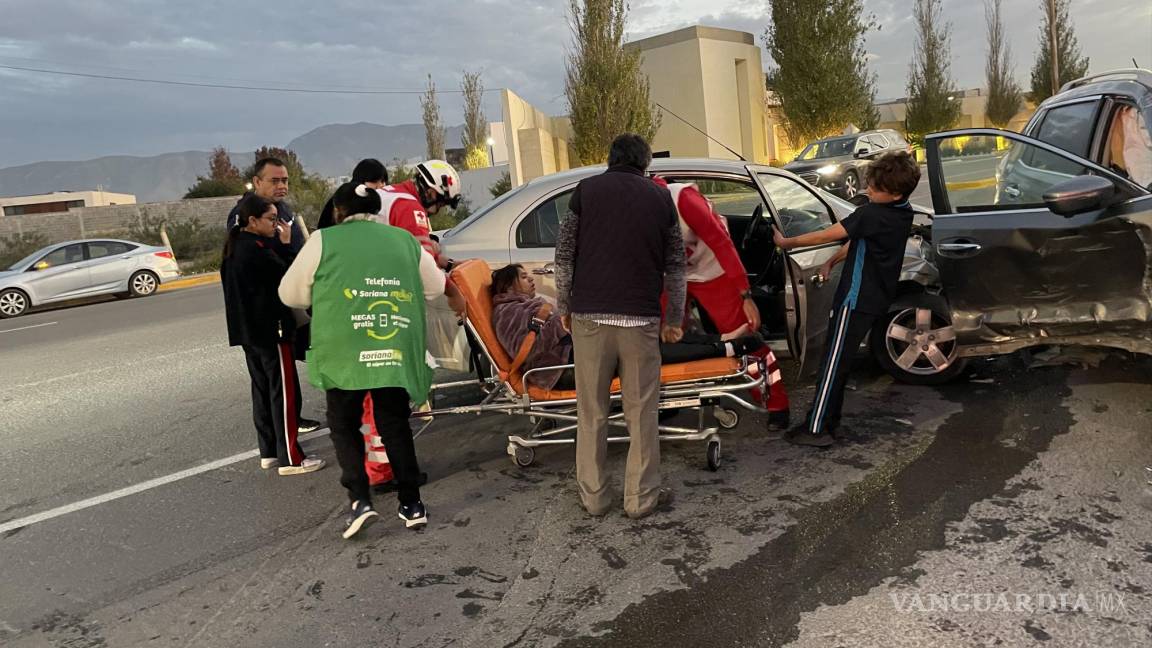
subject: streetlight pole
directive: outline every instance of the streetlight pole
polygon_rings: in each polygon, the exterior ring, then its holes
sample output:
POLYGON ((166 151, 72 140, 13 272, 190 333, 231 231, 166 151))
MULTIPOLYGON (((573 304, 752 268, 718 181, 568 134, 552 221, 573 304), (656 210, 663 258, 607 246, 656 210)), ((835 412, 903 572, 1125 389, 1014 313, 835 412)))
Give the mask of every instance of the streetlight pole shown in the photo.
POLYGON ((1060 84, 1059 80, 1060 76, 1060 70, 1058 34, 1056 22, 1057 11, 1056 10, 1056 0, 1047 0, 1047 9, 1049 28, 1050 47, 1051 83, 1052 83, 1051 90, 1052 94, 1056 94, 1059 90, 1060 84))
POLYGON ((494 138, 490 136, 486 141, 489 151, 489 167, 495 166, 494 159, 494 146, 495 142, 494 138))

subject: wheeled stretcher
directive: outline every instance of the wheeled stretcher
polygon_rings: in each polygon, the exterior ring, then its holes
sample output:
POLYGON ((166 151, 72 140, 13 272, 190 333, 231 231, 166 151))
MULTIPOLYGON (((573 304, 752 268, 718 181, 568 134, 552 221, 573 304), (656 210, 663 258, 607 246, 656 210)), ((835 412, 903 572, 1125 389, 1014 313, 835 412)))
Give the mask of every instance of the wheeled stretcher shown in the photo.
MULTIPOLYGON (((534 460, 536 446, 575 444, 577 391, 543 390, 526 381, 532 374, 574 367, 565 365, 538 368, 525 372, 518 370, 514 361, 499 343, 492 322, 493 305, 490 293, 491 269, 483 260, 469 260, 456 267, 450 276, 464 295, 467 303, 465 325, 479 345, 483 361, 491 366, 487 378, 433 385, 432 409, 414 412, 412 418, 427 419, 438 415, 495 412, 528 417, 535 425, 526 435, 514 434, 508 436, 508 453, 517 465, 528 467, 534 460), (478 384, 486 395, 480 404, 435 409, 435 393, 446 389, 478 384)), ((718 358, 662 366, 659 410, 695 409, 698 413, 696 428, 659 425, 661 441, 704 441, 707 445, 706 458, 708 469, 717 470, 721 462, 719 428, 730 429, 740 423, 739 409, 757 412, 766 411, 751 400, 749 391, 757 388, 766 389, 767 370, 761 359, 747 358, 718 358), (718 427, 706 426, 705 410, 710 410, 718 427)), ((608 442, 625 442, 629 441, 622 411, 610 415, 609 425, 620 433, 610 433, 608 442)), ((620 402, 619 379, 612 383, 612 401, 620 402)))

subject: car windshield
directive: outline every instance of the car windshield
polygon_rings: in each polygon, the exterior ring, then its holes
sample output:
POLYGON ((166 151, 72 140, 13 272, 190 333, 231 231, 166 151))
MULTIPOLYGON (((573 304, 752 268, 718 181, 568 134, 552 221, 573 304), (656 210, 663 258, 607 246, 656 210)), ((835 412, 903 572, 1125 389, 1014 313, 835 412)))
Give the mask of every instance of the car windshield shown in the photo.
POLYGON ((853 151, 853 144, 856 138, 850 137, 819 141, 811 143, 797 156, 796 160, 811 160, 851 155, 853 151))
POLYGON ((25 257, 8 267, 7 270, 16 271, 20 270, 34 259, 46 253, 49 248, 42 248, 25 257))
POLYGON ((462 231, 480 219, 490 211, 494 209, 513 196, 523 190, 526 184, 514 190, 508 191, 469 216, 459 224, 445 232, 444 236, 449 237, 462 231))

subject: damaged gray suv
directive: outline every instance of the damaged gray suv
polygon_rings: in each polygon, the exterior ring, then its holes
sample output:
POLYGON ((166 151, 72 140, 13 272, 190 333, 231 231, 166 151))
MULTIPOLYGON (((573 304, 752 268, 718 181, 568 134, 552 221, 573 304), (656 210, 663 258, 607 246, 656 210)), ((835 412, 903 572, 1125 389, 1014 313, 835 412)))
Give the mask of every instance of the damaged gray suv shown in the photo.
POLYGON ((926 139, 927 168, 935 212, 928 243, 923 244, 918 278, 924 289, 908 292, 893 308, 886 326, 875 329, 870 342, 876 358, 895 376, 908 382, 941 383, 960 372, 965 358, 1008 353, 1035 345, 1084 344, 1152 354, 1152 200, 1148 187, 1152 156, 1152 72, 1127 69, 1072 82, 1040 106, 1022 134, 990 129, 972 129, 933 134, 926 139))

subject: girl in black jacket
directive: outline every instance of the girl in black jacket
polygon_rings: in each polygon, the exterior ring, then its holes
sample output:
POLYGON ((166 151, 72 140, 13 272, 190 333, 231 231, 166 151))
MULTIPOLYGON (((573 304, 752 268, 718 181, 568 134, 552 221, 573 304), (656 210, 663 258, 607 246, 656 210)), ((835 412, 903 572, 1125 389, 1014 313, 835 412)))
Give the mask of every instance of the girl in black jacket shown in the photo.
POLYGON ((243 347, 252 384, 253 419, 257 432, 262 469, 278 466, 279 475, 288 475, 313 472, 325 466, 322 459, 305 456, 298 442, 300 386, 293 358, 292 340, 296 327, 292 311, 281 303, 277 293, 280 281, 293 259, 281 256, 288 247, 274 245, 274 236, 287 244, 292 232, 279 223, 276 206, 257 195, 248 195, 239 203, 237 224, 230 229, 224 249, 221 270, 230 345, 243 347))

